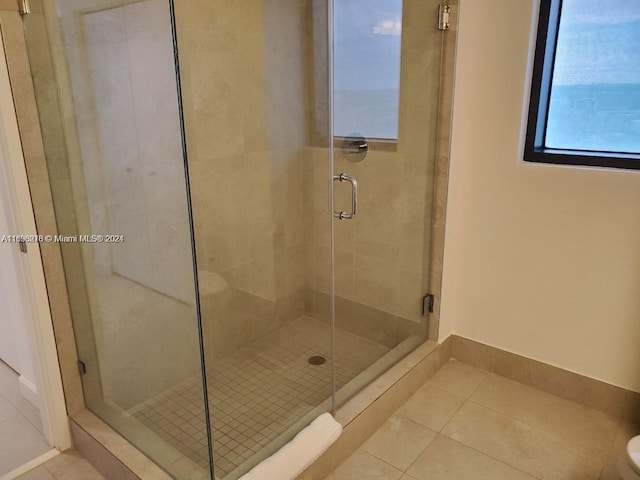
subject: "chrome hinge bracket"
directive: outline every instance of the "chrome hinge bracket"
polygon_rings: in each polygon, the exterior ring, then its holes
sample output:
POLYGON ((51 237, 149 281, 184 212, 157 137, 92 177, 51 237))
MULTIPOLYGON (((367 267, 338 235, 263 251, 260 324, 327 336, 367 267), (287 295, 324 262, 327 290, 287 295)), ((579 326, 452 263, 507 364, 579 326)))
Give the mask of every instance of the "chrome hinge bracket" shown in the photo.
POLYGON ((29 0, 20 0, 18 1, 19 5, 19 12, 21 15, 25 15, 31 13, 30 4, 29 5, 29 0))
POLYGON ((25 240, 20 240, 19 243, 19 249, 21 253, 27 253, 27 244, 25 240))
POLYGON ((84 362, 79 360, 77 364, 78 366, 78 370, 80 374, 86 374, 87 371, 86 366, 84 362))
POLYGON ((441 4, 438 10, 438 29, 445 31, 450 29, 450 23, 451 5, 441 4))
POLYGON ((427 314, 428 313, 434 313, 435 296, 434 294, 428 293, 422 299, 422 314, 423 316, 427 314))

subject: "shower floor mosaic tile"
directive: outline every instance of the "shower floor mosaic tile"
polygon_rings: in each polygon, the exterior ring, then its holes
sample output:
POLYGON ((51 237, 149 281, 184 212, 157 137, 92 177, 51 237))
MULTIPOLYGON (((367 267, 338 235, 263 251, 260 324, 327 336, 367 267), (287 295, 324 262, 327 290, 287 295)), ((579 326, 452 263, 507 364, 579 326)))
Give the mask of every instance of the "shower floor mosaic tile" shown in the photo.
MULTIPOLYGON (((308 360, 311 356, 320 355, 331 358, 331 326, 306 317, 302 317, 270 335, 209 366, 207 371, 209 400, 214 442, 214 454, 217 477, 223 478, 253 457, 331 395, 331 360, 322 365, 311 365, 308 360)), ((202 467, 208 470, 208 451, 205 426, 201 379, 195 377, 129 410, 129 414, 160 436, 168 443, 202 467)), ((338 389, 346 384, 387 352, 390 348, 344 331, 336 330, 336 381, 338 389)))

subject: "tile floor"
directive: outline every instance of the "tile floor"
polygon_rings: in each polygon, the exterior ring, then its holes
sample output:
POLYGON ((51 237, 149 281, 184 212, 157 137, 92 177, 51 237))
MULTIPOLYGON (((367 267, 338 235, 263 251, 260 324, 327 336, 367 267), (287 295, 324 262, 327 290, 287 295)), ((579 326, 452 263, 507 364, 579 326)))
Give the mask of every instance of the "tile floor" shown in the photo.
POLYGON ((18 374, 0 360, 0 477, 45 453, 51 449, 42 433, 42 425, 39 411, 20 395, 18 384, 18 374))
POLYGON ((640 433, 640 425, 633 425, 591 409, 457 361, 451 360, 413 396, 359 449, 325 480, 445 480, 466 479, 517 480, 618 480, 616 463, 629 438, 640 433))
MULTIPOLYGON (((261 460, 260 452, 304 416, 331 396, 331 365, 329 361, 322 365, 309 365, 308 358, 315 355, 331 356, 331 331, 330 326, 307 317, 302 317, 270 335, 213 364, 208 371, 208 387, 213 431, 216 473, 221 478, 237 469, 243 470, 261 460)), ((129 410, 128 413, 160 436, 168 443, 206 470, 208 466, 208 449, 205 428, 201 381, 199 377, 189 380, 129 410)), ((336 384, 341 388, 387 352, 389 348, 345 331, 336 330, 337 361, 336 366, 336 384)))
POLYGON ((57 456, 25 474, 17 478, 17 480, 104 480, 104 477, 95 470, 88 461, 75 451, 67 451, 57 456))

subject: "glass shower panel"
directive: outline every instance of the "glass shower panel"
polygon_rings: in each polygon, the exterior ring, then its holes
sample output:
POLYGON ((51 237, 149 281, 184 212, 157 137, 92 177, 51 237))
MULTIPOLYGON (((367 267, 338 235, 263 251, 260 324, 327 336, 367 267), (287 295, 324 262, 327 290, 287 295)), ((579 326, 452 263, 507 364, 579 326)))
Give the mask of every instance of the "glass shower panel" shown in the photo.
POLYGON ((200 339, 184 161, 183 157, 170 6, 166 0, 121 1, 103 0, 47 0, 32 3, 33 13, 25 16, 25 32, 36 95, 59 234, 76 240, 60 243, 87 407, 175 478, 210 477, 210 456, 200 357, 200 339))
POLYGON ((335 408, 427 338, 427 319, 421 315, 422 298, 428 289, 431 219, 442 36, 434 27, 438 3, 432 0, 210 0, 202 3, 189 0, 32 0, 33 13, 24 19, 59 233, 67 236, 112 234, 117 242, 61 243, 87 406, 175 478, 207 478, 213 467, 217 479, 234 480, 285 444, 318 415, 335 408), (352 132, 365 136, 361 143, 349 143, 352 132), (357 180, 358 210, 352 203, 355 186, 357 180), (333 210, 347 214, 335 219, 333 210))
MULTIPOLYGON (((357 214, 350 219, 334 218, 335 244, 336 365, 338 373, 336 383, 338 405, 427 339, 428 325, 422 313, 422 298, 427 293, 430 253, 430 236, 440 74, 442 34, 435 26, 439 2, 431 0, 335 0, 334 20, 335 136, 334 175, 346 174, 357 182, 357 214), (364 137, 367 148, 349 143, 349 132, 356 132, 364 137)), ((334 211, 351 213, 353 186, 343 177, 334 182, 334 211)))
POLYGON ((323 256, 314 259, 323 265, 324 280, 328 280, 331 218, 328 207, 330 165, 328 120, 327 1, 293 0, 235 2, 216 0, 194 4, 191 0, 175 0, 178 43, 192 197, 214 453, 215 472, 218 478, 235 479, 276 450, 321 413, 331 409, 332 377, 332 337, 330 301, 322 303, 314 316, 309 313, 312 252, 310 242, 324 245, 323 256), (308 211, 321 208, 323 216, 314 220, 308 211), (323 136, 315 143, 311 123, 323 136), (313 114, 322 109, 325 118, 316 122, 313 114))

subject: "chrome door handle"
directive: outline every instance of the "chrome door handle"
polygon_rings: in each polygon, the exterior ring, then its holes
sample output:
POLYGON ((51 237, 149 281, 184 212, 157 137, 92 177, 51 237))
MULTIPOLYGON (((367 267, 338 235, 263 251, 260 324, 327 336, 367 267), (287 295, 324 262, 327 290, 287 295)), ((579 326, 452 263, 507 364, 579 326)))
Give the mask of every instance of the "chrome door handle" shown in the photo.
POLYGON ((345 173, 341 173, 333 176, 333 181, 348 182, 351 184, 352 190, 352 205, 351 212, 339 212, 333 211, 333 216, 341 220, 352 219, 356 215, 357 211, 357 182, 354 178, 350 176, 345 173))

